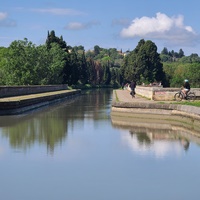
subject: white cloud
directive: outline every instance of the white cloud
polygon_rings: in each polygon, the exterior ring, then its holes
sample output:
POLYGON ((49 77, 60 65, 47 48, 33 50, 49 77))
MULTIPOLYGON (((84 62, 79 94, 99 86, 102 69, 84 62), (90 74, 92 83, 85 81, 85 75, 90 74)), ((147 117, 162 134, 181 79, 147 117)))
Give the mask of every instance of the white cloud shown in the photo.
POLYGON ((84 29, 84 24, 77 22, 72 22, 68 24, 65 28, 65 29, 72 30, 79 30, 84 29))
POLYGON ((50 9, 32 9, 31 11, 42 13, 47 13, 55 15, 81 15, 85 13, 76 10, 70 9, 56 8, 52 8, 50 9))
POLYGON ((195 39, 198 37, 194 30, 189 26, 185 26, 184 23, 184 18, 182 15, 170 17, 160 12, 156 14, 156 17, 152 17, 152 18, 144 16, 144 17, 134 19, 128 28, 124 28, 121 32, 121 36, 127 38, 142 37, 146 37, 154 39, 162 39, 167 40, 171 42, 179 44, 182 43, 190 43, 195 39))
POLYGON ((4 12, 0 12, 0 27, 11 27, 16 26, 16 22, 13 20, 8 18, 8 14, 4 12))
POLYGON ((7 13, 1 12, 0 13, 0 21, 6 19, 7 17, 7 13))
POLYGON ((84 23, 76 22, 72 22, 67 25, 67 27, 66 25, 64 29, 71 30, 80 30, 87 29, 93 26, 98 25, 101 23, 94 21, 90 21, 92 22, 84 23))

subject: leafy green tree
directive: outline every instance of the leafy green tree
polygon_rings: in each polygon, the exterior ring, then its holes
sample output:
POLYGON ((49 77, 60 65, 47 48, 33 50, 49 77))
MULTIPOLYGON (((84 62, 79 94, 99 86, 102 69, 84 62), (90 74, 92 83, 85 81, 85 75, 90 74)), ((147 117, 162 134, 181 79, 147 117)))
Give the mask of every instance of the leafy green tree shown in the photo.
POLYGON ((166 76, 167 79, 170 85, 170 87, 181 87, 183 83, 184 79, 188 79, 190 81, 191 87, 200 87, 200 68, 200 64, 198 63, 177 63, 164 63, 164 67, 163 68, 165 72, 166 76))
POLYGON ((79 46, 74 46, 73 48, 76 53, 81 53, 85 51, 83 46, 81 45, 79 46))
POLYGON ((171 56, 164 54, 160 54, 161 63, 162 62, 171 62, 172 60, 171 56))
POLYGON ((157 46, 152 41, 148 40, 148 42, 147 40, 143 46, 144 49, 146 54, 146 63, 145 71, 147 71, 148 72, 144 73, 148 75, 144 78, 150 82, 157 81, 163 81, 165 75, 164 74, 163 70, 163 66, 161 62, 160 63, 160 58, 158 53, 157 52, 157 46))
POLYGON ((8 49, 8 53, 6 57, 7 61, 6 65, 5 66, 5 83, 8 85, 20 85, 35 84, 34 79, 35 75, 36 77, 34 66, 36 65, 38 53, 37 52, 35 45, 30 42, 25 38, 26 39, 12 42, 8 49))
POLYGON ((48 67, 47 80, 46 84, 61 84, 63 80, 63 76, 62 72, 65 65, 65 61, 66 53, 63 49, 60 48, 59 44, 53 43, 51 45, 51 49, 49 51, 49 62, 48 67))
POLYGON ((89 50, 85 53, 86 59, 94 59, 95 56, 93 51, 89 50))
POLYGON ((7 56, 6 54, 7 61, 4 68, 5 76, 5 84, 10 85, 22 85, 53 84, 60 84, 63 78, 61 73, 63 69, 65 62, 66 52, 60 48, 59 44, 55 43, 51 43, 51 47, 48 51, 45 44, 37 47, 26 39, 23 40, 15 41, 9 46, 7 56))
POLYGON ((165 75, 163 71, 163 67, 158 53, 157 52, 157 46, 151 41, 150 40, 146 41, 142 39, 139 42, 135 49, 126 56, 125 56, 123 65, 121 68, 122 77, 127 81, 130 81, 134 79, 136 82, 140 83, 144 82, 145 83, 149 83, 155 81, 161 81, 165 80, 165 75))
POLYGON ((7 73, 5 73, 6 67, 5 69, 6 63, 7 61, 6 56, 8 52, 8 48, 2 47, 0 47, 0 85, 4 85, 5 83, 5 78, 6 78, 5 74, 7 73))
POLYGON ((192 54, 189 56, 191 63, 200 63, 200 56, 199 58, 198 54, 193 54, 195 53, 192 54))
POLYGON ((185 67, 186 69, 186 74, 185 72, 186 78, 187 76, 190 82, 192 87, 194 87, 199 88, 200 86, 200 63, 194 63, 190 65, 185 67))

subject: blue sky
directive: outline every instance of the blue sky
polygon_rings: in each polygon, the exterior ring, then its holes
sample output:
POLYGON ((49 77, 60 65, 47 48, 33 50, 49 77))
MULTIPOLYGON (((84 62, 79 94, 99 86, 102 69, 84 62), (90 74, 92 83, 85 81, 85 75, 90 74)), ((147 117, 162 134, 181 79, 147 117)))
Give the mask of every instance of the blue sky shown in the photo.
POLYGON ((96 44, 103 48, 115 48, 125 51, 134 49, 138 43, 140 39, 151 40, 157 45, 159 54, 165 46, 169 51, 173 50, 178 52, 181 48, 187 56, 196 53, 200 56, 200 11, 199 13, 200 4, 200 0, 143 0, 124 0, 120 1, 108 0, 36 0, 7 0, 1 2, 0 9, 0 46, 8 47, 13 40, 22 40, 25 38, 37 45, 44 44, 47 37, 47 31, 55 30, 56 36, 62 36, 68 45, 73 46, 83 45, 86 50, 92 49, 96 44))

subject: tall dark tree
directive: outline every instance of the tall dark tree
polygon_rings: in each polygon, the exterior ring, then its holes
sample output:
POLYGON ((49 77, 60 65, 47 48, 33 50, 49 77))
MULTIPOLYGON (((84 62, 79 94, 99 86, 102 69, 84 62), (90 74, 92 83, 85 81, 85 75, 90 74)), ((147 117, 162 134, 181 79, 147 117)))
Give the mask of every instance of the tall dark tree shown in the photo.
POLYGON ((109 65, 105 65, 104 68, 103 82, 103 84, 109 85, 111 80, 111 74, 110 70, 109 65))
POLYGON ((102 49, 97 45, 95 45, 94 48, 94 54, 95 56, 99 54, 100 53, 100 49, 102 49))
POLYGON ((135 81, 140 83, 142 82, 149 83, 155 81, 161 81, 164 79, 164 75, 162 67, 162 63, 160 62, 160 58, 158 53, 157 52, 157 46, 151 41, 150 40, 146 41, 142 39, 143 40, 140 40, 136 48, 125 57, 124 60, 123 66, 121 68, 122 75, 126 81, 130 81, 134 79, 135 81))
POLYGON ((70 59, 70 54, 66 54, 68 55, 65 57, 65 62, 62 73, 63 73, 63 82, 61 83, 71 85, 71 81, 72 83, 71 79, 72 69, 70 59))
POLYGON ((73 48, 70 54, 69 53, 70 58, 69 62, 70 62, 71 71, 70 84, 77 84, 77 83, 79 79, 80 72, 79 69, 79 65, 77 55, 75 51, 74 50, 73 48))
POLYGON ((161 54, 166 55, 170 54, 169 53, 167 48, 165 46, 161 52, 161 54))
POLYGON ((85 53, 83 50, 82 56, 80 62, 80 77, 79 78, 82 84, 84 84, 88 82, 88 71, 86 59, 85 54, 85 53))
POLYGON ((51 48, 51 44, 54 43, 60 44, 59 45, 61 49, 62 47, 62 49, 67 51, 68 50, 66 42, 64 41, 62 36, 60 36, 60 38, 55 35, 55 31, 53 29, 49 34, 49 30, 48 32, 46 42, 47 48, 49 49, 51 48))
POLYGON ((87 61, 88 76, 88 82, 91 84, 95 84, 96 76, 95 63, 93 59, 92 58, 88 58, 87 61))
POLYGON ((179 58, 182 58, 184 55, 184 53, 182 49, 180 49, 178 55, 179 58))

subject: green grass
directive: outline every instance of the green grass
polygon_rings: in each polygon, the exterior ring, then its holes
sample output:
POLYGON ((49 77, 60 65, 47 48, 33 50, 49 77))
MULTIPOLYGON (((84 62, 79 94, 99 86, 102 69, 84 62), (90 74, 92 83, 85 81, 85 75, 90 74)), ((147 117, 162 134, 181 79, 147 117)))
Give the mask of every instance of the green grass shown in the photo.
POLYGON ((119 102, 119 98, 118 98, 116 90, 115 91, 116 102, 119 102))
POLYGON ((193 102, 185 101, 177 102, 173 103, 176 104, 186 105, 193 106, 200 107, 200 100, 196 100, 193 102))

